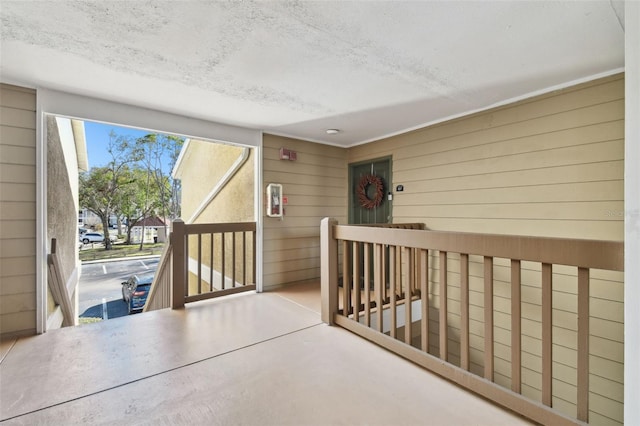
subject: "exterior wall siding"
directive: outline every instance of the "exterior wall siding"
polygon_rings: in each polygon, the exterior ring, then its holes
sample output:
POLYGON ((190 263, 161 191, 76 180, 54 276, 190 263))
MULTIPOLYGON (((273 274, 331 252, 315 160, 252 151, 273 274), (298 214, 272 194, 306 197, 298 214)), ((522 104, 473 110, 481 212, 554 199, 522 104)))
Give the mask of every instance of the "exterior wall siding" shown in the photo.
MULTIPOLYGON (((624 240, 624 76, 617 75, 349 149, 349 163, 385 156, 393 156, 393 188, 402 183, 405 191, 394 194, 393 222, 424 222, 428 229, 438 230, 612 240, 624 240)), ((590 395, 590 424, 621 424, 623 420, 623 353, 624 349, 623 292, 623 274, 595 271, 591 278, 590 395)), ((577 301, 575 283, 576 270, 559 267, 554 269, 554 357, 553 406, 575 416, 577 301)), ((538 400, 541 396, 541 311, 540 264, 523 264, 522 280, 523 342, 523 393, 538 400)), ((495 349, 496 381, 508 387, 510 383, 510 265, 505 259, 494 259, 495 349)), ((483 267, 481 258, 470 258, 470 294, 472 371, 483 374, 483 267)), ((449 254, 450 360, 459 361, 459 255, 449 254)), ((431 293, 430 320, 433 333, 438 331, 438 262, 433 258, 435 284, 431 293)), ((432 353, 438 354, 438 342, 434 333, 432 353)))
POLYGON ((323 217, 332 216, 345 224, 347 217, 347 153, 345 149, 277 136, 265 134, 263 142, 263 197, 266 190, 266 186, 271 183, 283 184, 283 195, 288 198, 288 204, 284 206, 284 219, 264 217, 264 235, 263 286, 265 290, 289 283, 318 279, 320 275, 320 252, 319 225, 323 217), (279 150, 282 146, 297 152, 297 161, 279 160, 279 150))
POLYGON ((36 201, 36 175, 35 171, 36 155, 36 91, 4 84, 0 84, 0 337, 4 338, 13 336, 35 334, 36 330, 36 249, 35 245, 36 223, 35 219, 36 201))

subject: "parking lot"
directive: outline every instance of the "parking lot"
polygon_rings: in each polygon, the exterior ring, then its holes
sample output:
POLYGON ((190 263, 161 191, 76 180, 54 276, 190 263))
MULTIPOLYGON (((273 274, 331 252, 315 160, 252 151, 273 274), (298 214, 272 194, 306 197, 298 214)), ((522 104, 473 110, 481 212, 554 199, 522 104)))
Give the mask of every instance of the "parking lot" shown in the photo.
POLYGON ((79 285, 79 318, 95 318, 108 319, 128 315, 126 303, 122 300, 121 283, 134 274, 154 272, 157 267, 159 259, 157 256, 142 258, 130 258, 123 260, 83 263, 79 285))

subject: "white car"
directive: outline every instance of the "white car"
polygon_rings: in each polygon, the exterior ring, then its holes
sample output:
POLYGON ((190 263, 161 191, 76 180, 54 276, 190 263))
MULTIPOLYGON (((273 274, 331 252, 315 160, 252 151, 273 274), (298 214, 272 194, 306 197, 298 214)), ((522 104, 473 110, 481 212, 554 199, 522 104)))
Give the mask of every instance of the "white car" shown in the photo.
MULTIPOLYGON (((92 232, 87 232, 79 238, 82 243, 86 244, 96 242, 104 242, 104 236, 102 233, 92 232)), ((109 238, 112 242, 116 240, 117 237, 110 235, 109 238)))

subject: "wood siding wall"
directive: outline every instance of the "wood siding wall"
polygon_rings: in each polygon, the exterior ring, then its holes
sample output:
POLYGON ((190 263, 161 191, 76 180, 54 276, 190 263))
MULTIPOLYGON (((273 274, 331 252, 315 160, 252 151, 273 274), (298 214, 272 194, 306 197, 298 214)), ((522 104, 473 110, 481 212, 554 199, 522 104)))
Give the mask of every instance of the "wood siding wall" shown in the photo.
MULTIPOLYGON (((402 183, 405 191, 394 194, 393 222, 424 222, 428 229, 438 230, 612 240, 623 241, 624 180, 624 76, 617 75, 350 149, 349 163, 389 155, 393 157, 393 188, 402 183)), ((590 363, 606 372, 590 376, 590 424, 621 424, 623 420, 623 274, 602 272, 593 274, 591 285, 591 312, 590 363)), ((554 352, 561 361, 554 364, 553 406, 575 416, 577 298, 574 286, 569 285, 577 273, 569 268, 556 268, 554 272, 554 352)), ((539 265, 526 262, 522 275, 522 310, 527 319, 523 323, 523 394, 540 399, 541 369, 540 345, 541 327, 539 265)), ((495 359, 496 381, 508 386, 510 378, 510 294, 508 261, 496 258, 494 267, 495 287, 494 306, 496 310, 494 332, 496 338, 495 359)), ((472 371, 482 374, 483 296, 482 259, 470 258, 472 371)), ((449 320, 452 325, 449 335, 449 358, 455 362, 459 357, 459 340, 455 324, 459 322, 459 275, 456 270, 460 257, 451 255, 448 279, 449 320)), ((433 290, 432 318, 438 318, 438 285, 433 290)), ((437 259, 432 259, 434 283, 438 283, 437 259)), ((438 352, 438 342, 434 333, 432 351, 438 352)), ((434 320, 432 331, 437 333, 438 325, 434 320)))
POLYGON ((347 219, 347 194, 346 190, 348 175, 345 149, 265 134, 263 144, 263 196, 269 183, 278 183, 283 185, 283 195, 288 198, 288 204, 284 206, 285 214, 284 219, 264 217, 264 237, 263 283, 264 289, 273 288, 284 284, 320 278, 320 255, 319 228, 321 219, 330 215, 345 224, 347 219), (279 150, 282 147, 297 151, 297 161, 279 160, 279 150))
POLYGON ((0 84, 0 337, 35 334, 36 328, 36 287, 35 262, 36 246, 35 242, 36 226, 35 216, 36 206, 36 174, 35 170, 36 156, 36 91, 3 84, 0 84))

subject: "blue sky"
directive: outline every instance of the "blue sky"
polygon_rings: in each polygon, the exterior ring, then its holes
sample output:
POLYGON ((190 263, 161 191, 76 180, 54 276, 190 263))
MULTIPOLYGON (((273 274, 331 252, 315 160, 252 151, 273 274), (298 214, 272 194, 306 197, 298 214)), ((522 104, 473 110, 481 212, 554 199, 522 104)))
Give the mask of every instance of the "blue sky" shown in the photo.
POLYGON ((85 135, 88 158, 90 168, 95 167, 105 166, 111 159, 107 151, 109 138, 109 134, 112 130, 119 135, 128 135, 135 139, 144 136, 150 132, 146 130, 142 130, 88 121, 85 121, 85 135))

